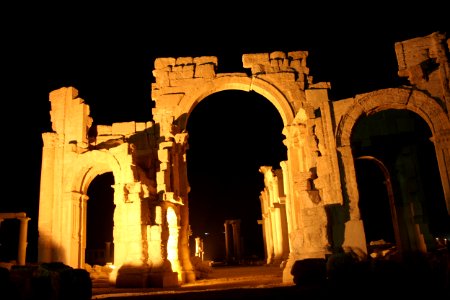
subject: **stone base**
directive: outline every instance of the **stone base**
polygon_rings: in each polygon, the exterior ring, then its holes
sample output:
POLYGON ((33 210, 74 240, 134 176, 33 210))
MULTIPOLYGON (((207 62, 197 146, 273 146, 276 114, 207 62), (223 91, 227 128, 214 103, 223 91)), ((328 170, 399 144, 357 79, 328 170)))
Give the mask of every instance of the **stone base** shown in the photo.
POLYGON ((293 254, 293 253, 290 254, 288 259, 284 262, 284 266, 282 280, 283 283, 294 283, 294 276, 292 272, 293 269, 296 262, 300 260, 309 259, 325 259, 326 255, 327 255, 327 251, 325 251, 325 248, 321 249, 317 249, 311 248, 306 251, 306 250, 302 253, 293 254))
POLYGON ((116 282, 116 287, 121 288, 135 288, 158 287, 164 288, 167 287, 175 287, 179 286, 178 279, 178 273, 170 271, 152 271, 151 268, 145 267, 132 267, 128 266, 126 267, 121 267, 117 273, 116 282))
POLYGON ((192 283, 196 281, 196 276, 195 271, 183 271, 182 273, 182 277, 183 283, 192 283))
POLYGON ((344 242, 342 246, 344 248, 349 248, 355 251, 362 252, 366 254, 368 253, 367 250, 366 240, 365 233, 362 220, 354 220, 345 222, 345 237, 344 242))
POLYGON ((303 286, 320 285, 326 282, 327 275, 326 264, 327 260, 324 258, 309 258, 301 260, 297 260, 294 264, 291 270, 291 274, 293 275, 293 279, 294 283, 298 286, 303 286))
POLYGON ((276 259, 272 259, 270 263, 270 265, 277 266, 282 266, 282 264, 285 264, 286 259, 278 258, 274 258, 276 259))
POLYGON ((116 287, 120 288, 145 287, 147 275, 148 271, 149 273, 149 268, 141 267, 122 267, 117 271, 116 284, 115 282, 116 287))
POLYGON ((284 267, 283 269, 282 278, 282 282, 285 283, 292 283, 294 282, 294 278, 291 272, 293 266, 295 261, 293 259, 289 258, 286 262, 284 267))
POLYGON ((179 286, 178 279, 178 273, 170 271, 153 271, 147 267, 132 267, 128 266, 126 267, 122 267, 118 270, 116 280, 116 287, 121 288, 135 288, 158 287, 162 288, 171 287, 175 287, 179 286))
POLYGON ((147 277, 146 287, 158 287, 162 288, 173 287, 177 287, 179 286, 178 279, 178 273, 176 272, 160 272, 156 273, 149 273, 147 277))

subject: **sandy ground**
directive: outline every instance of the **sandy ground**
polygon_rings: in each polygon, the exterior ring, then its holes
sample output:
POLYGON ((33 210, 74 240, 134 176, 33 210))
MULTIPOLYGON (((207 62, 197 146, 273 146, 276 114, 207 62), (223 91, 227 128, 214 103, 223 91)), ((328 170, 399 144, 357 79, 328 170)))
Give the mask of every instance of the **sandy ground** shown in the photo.
POLYGON ((199 280, 193 283, 185 284, 179 287, 173 288, 117 288, 113 287, 93 288, 93 295, 92 299, 160 299, 214 299, 247 299, 257 295, 259 300, 264 295, 274 297, 273 293, 280 295, 281 291, 294 289, 296 285, 282 283, 282 268, 275 266, 222 266, 218 267, 214 267, 208 278, 199 280))
POLYGON ((223 300, 227 299, 246 300, 256 299, 260 300, 279 299, 283 300, 298 299, 358 299, 397 299, 423 297, 423 299, 450 299, 450 290, 435 291, 427 289, 418 289, 417 282, 392 290, 397 284, 390 284, 386 287, 375 282, 365 282, 354 279, 337 286, 328 283, 305 285, 296 285, 292 283, 287 284, 282 282, 282 269, 276 266, 222 266, 214 267, 208 278, 174 288, 116 288, 112 287, 98 288, 93 288, 93 299, 163 300, 202 300, 206 299, 223 300))

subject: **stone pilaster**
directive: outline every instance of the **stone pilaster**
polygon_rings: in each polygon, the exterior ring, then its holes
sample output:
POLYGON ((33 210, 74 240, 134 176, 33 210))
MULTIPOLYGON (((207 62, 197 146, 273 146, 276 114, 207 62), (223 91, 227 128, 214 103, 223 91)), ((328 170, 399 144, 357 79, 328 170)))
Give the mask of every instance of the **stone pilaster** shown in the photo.
POLYGON ((445 199, 448 213, 450 216, 450 130, 444 131, 439 132, 433 137, 433 141, 436 149, 436 157, 438 162, 440 175, 444 192, 445 199))

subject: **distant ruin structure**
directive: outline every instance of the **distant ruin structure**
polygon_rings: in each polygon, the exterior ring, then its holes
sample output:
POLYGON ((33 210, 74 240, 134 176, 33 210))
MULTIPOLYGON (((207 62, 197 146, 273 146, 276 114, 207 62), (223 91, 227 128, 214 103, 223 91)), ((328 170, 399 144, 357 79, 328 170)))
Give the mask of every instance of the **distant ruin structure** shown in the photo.
POLYGON ((26 265, 26 251, 28 243, 27 239, 28 237, 28 223, 30 219, 25 212, 19 212, 15 213, 0 213, 0 227, 2 222, 6 220, 20 220, 18 244, 17 263, 19 265, 26 265))
POLYGON ((225 234, 225 256, 226 262, 230 263, 234 263, 239 262, 242 257, 241 229, 240 227, 241 223, 241 220, 226 220, 224 224, 225 234))
MULTIPOLYGON (((264 181, 265 187, 260 196, 262 212, 262 219, 260 223, 263 227, 263 236, 266 264, 280 264, 288 259, 289 253, 289 237, 286 210, 286 195, 284 191, 283 170, 281 169, 274 170, 269 166, 261 166, 260 171, 264 176, 264 181)), ((281 166, 286 166, 282 161, 281 166)))
POLYGON ((195 237, 195 256, 200 258, 203 262, 204 258, 204 243, 203 239, 199 237, 195 237))
MULTIPOLYGON (((385 112, 411 112, 425 122, 431 133, 430 140, 438 167, 438 185, 442 190, 442 199, 429 200, 445 202, 447 216, 450 211, 450 93, 449 41, 443 33, 436 32, 426 36, 395 43, 399 76, 409 79, 409 85, 376 90, 345 99, 331 101, 328 96, 330 83, 314 81, 307 64, 308 51, 242 54, 244 72, 216 74, 218 59, 212 56, 167 58, 157 58, 154 63, 151 97, 154 102, 153 119, 146 122, 125 122, 94 126, 89 107, 73 87, 63 87, 50 93, 52 131, 42 133, 43 145, 38 228, 38 258, 40 262, 60 261, 75 268, 83 268, 85 264, 86 232, 86 213, 89 201, 87 190, 94 177, 111 171, 114 178, 114 271, 111 279, 118 287, 141 286, 169 287, 195 281, 195 273, 190 259, 189 238, 189 187, 186 158, 188 143, 187 120, 196 105, 211 94, 227 90, 254 91, 269 100, 278 111, 283 122, 287 160, 280 162, 280 170, 261 165, 265 186, 260 196, 267 263, 284 263, 283 282, 292 282, 291 268, 296 261, 308 258, 323 258, 337 249, 349 248, 367 253, 368 240, 360 207, 361 202, 356 165, 360 148, 373 140, 368 139, 365 131, 355 130, 362 121, 385 112)), ((407 163, 408 159, 420 156, 413 148, 402 149, 396 159, 397 197, 394 209, 399 217, 395 226, 400 234, 399 243, 403 249, 431 249, 434 239, 430 233, 420 188, 420 173, 416 165, 407 163)))

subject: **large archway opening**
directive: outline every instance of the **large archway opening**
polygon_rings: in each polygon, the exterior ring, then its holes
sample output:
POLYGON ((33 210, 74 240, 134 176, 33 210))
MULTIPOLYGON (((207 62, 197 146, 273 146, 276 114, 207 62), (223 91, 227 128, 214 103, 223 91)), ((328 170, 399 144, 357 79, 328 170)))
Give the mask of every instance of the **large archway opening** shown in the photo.
POLYGON ((390 183, 380 168, 371 160, 355 159, 355 165, 359 194, 359 206, 365 230, 369 250, 380 241, 395 244, 401 244, 403 251, 430 250, 435 247, 435 239, 448 234, 449 226, 449 218, 446 214, 445 201, 437 163, 435 149, 431 139, 431 130, 423 119, 412 111, 388 109, 358 120, 352 132, 351 142, 354 157, 371 156, 379 160, 389 171, 390 183), (389 205, 389 188, 386 184, 392 184, 394 208, 389 205), (398 217, 398 224, 393 224, 391 215, 396 213, 398 217), (394 239, 394 230, 399 230, 400 241, 394 239))
POLYGON ((88 188, 87 194, 89 198, 87 206, 86 221, 86 238, 85 263, 92 265, 104 265, 108 263, 113 263, 113 251, 114 247, 113 243, 114 209, 114 177, 112 172, 109 172, 96 176, 92 181, 88 188))
POLYGON ((370 159, 365 156, 359 156, 355 162, 357 171, 357 180, 360 200, 359 207, 364 223, 366 239, 369 244, 373 242, 383 240, 395 246, 396 242, 395 231, 398 226, 394 221, 392 217, 395 213, 390 205, 391 202, 389 190, 391 188, 390 179, 390 174, 388 178, 380 166, 381 162, 379 164, 375 162, 376 158, 370 159))
POLYGON ((201 101, 193 110, 189 117, 187 124, 189 149, 187 153, 187 168, 190 187, 189 200, 189 217, 192 234, 190 242, 192 256, 194 253, 195 237, 199 237, 203 240, 204 259, 218 262, 225 261, 225 221, 230 220, 240 220, 240 240, 241 254, 240 261, 245 262, 264 259, 264 249, 262 227, 257 223, 261 218, 261 205, 259 197, 264 187, 264 179, 258 168, 264 165, 279 169, 280 162, 287 159, 287 151, 283 143, 284 136, 282 135, 283 123, 278 111, 272 103, 257 93, 229 90, 212 94, 201 101))

